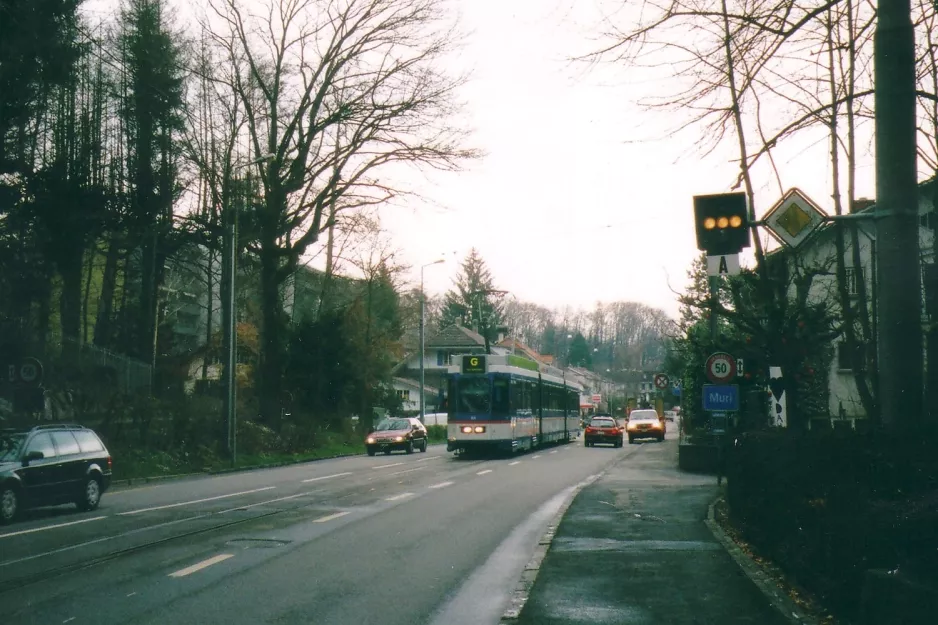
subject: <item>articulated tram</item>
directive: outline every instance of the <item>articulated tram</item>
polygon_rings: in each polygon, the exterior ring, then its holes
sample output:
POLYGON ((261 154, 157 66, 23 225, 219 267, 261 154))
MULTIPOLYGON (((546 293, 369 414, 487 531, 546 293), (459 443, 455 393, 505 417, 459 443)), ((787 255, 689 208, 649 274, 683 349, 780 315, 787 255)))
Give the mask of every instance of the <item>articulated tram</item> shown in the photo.
POLYGON ((448 451, 466 452, 480 450, 511 452, 532 449, 548 443, 569 441, 577 436, 580 428, 579 413, 579 397, 582 386, 566 379, 564 371, 513 355, 462 355, 448 369, 448 451))

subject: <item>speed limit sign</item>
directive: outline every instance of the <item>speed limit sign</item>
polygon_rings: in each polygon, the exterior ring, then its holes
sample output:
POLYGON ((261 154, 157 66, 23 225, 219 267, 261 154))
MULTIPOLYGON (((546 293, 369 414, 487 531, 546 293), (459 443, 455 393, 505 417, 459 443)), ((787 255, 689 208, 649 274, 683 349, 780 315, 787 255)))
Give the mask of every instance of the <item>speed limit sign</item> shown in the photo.
POLYGON ((716 352, 707 359, 705 367, 705 372, 708 379, 715 384, 726 383, 732 381, 736 375, 736 361, 734 357, 727 353, 723 352, 716 352))

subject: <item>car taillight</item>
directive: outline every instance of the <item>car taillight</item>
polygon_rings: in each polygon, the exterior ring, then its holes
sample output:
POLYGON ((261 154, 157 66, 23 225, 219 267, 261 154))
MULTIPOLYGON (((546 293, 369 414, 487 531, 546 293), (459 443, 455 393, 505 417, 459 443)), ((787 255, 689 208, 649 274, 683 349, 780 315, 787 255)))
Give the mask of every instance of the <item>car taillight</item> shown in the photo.
POLYGON ((610 433, 614 435, 618 435, 620 432, 618 428, 612 428, 610 431, 610 433))
POLYGON ((107 460, 108 469, 111 470, 112 466, 112 459, 110 455, 109 457, 108 455, 107 460))
POLYGON ((585 431, 587 433, 593 433, 594 431, 594 429, 590 427, 587 427, 585 431))

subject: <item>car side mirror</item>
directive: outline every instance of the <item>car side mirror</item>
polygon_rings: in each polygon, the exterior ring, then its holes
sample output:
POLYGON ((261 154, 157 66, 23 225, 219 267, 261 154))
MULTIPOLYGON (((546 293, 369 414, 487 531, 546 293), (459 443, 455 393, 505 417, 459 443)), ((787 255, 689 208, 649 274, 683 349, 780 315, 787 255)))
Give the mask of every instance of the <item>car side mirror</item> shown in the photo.
POLYGON ((27 453, 24 459, 24 465, 26 465, 30 462, 36 460, 40 460, 44 458, 44 454, 42 451, 34 450, 27 453))

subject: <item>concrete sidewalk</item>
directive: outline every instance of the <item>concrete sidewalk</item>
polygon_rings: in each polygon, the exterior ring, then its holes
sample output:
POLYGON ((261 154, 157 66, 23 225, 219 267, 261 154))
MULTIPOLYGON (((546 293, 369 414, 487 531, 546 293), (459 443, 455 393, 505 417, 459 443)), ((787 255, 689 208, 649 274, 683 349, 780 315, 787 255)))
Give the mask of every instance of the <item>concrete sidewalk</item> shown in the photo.
MULTIPOLYGON (((663 443, 646 443, 627 450, 628 455, 578 494, 562 518, 519 616, 501 621, 519 625, 630 624, 785 625, 789 623, 741 569, 705 524, 709 505, 718 495, 715 477, 684 474, 677 470, 677 443, 673 441, 663 443)), ((595 453, 607 453, 612 450, 596 448, 595 453)))

